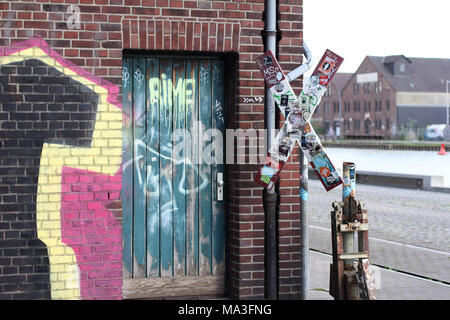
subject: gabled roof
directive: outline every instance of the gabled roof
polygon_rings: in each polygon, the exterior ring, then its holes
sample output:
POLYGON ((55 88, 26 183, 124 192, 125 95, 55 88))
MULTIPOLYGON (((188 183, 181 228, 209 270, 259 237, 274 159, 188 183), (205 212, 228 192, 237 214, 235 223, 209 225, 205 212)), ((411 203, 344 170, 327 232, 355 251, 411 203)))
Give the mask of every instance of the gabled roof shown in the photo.
POLYGON ((403 57, 405 59, 409 62, 411 63, 411 60, 406 57, 403 55, 392 55, 394 56, 389 56, 383 57, 383 61, 382 62, 386 64, 392 63, 396 62, 399 58, 403 57))
POLYGON ((332 83, 335 87, 338 92, 342 92, 346 85, 350 79, 352 77, 353 73, 336 73, 333 79, 332 78, 332 83))
POLYGON ((405 58, 411 62, 411 74, 406 77, 395 77, 387 66, 386 59, 389 58, 388 61, 395 62, 400 56, 380 57, 372 56, 367 56, 370 60, 389 82, 397 92, 446 92, 446 81, 450 79, 450 59, 426 58, 405 58))

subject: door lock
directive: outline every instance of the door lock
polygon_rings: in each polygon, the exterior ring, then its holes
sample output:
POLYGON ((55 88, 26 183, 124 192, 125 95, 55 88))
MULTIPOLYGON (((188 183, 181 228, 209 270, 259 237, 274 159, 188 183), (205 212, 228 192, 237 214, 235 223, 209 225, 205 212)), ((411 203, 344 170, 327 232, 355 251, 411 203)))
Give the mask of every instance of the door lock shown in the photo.
POLYGON ((219 173, 218 171, 217 176, 217 201, 223 201, 223 188, 224 184, 223 177, 223 173, 219 173))

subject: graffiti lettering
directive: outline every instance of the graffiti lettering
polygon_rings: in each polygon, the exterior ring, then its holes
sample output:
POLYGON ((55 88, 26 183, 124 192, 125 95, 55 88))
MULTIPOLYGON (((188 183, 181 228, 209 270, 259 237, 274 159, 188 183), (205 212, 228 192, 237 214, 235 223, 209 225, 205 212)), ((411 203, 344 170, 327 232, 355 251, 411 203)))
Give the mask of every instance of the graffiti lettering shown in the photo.
POLYGON ((263 102, 263 98, 261 97, 243 97, 243 103, 259 103, 263 102))
MULTIPOLYGON (((191 88, 195 87, 196 82, 195 79, 178 79, 175 84, 163 74, 161 80, 157 77, 150 78, 148 82, 150 98, 150 103, 154 104, 159 102, 159 110, 160 114, 164 115, 164 120, 166 124, 173 120, 166 115, 166 108, 172 108, 174 99, 179 103, 176 104, 177 108, 173 109, 173 117, 176 125, 179 125, 185 116, 186 108, 193 103, 193 92, 191 88)), ((157 114, 150 113, 150 117, 157 117, 157 114)))
POLYGON ((208 81, 209 73, 203 66, 200 66, 200 80, 202 84, 204 84, 208 81))
POLYGON ((126 88, 129 82, 129 78, 130 76, 128 70, 128 68, 127 67, 123 67, 122 70, 122 79, 124 88, 126 88))
POLYGON ((138 88, 140 88, 144 80, 144 76, 141 72, 139 68, 135 70, 134 77, 138 84, 138 88))
POLYGON ((67 21, 67 27, 70 29, 81 29, 80 8, 76 5, 69 5, 67 9, 67 13, 70 14, 70 15, 67 21))
POLYGON ((215 107, 217 119, 222 121, 223 124, 224 120, 223 108, 220 102, 221 101, 216 100, 215 105, 215 107))

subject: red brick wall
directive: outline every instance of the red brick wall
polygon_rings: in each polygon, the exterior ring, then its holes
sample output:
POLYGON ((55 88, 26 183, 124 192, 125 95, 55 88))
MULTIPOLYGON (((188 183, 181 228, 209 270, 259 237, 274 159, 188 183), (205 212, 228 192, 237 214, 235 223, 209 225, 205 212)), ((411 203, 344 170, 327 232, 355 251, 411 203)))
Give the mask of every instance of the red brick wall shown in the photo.
MULTIPOLYGON (((39 35, 62 57, 97 77, 108 81, 120 87, 123 49, 191 51, 235 53, 236 62, 233 103, 230 107, 229 128, 264 129, 264 103, 247 104, 243 102, 243 97, 264 96, 264 83, 254 60, 265 51, 261 31, 264 27, 263 15, 264 0, 203 1, 199 0, 184 1, 178 0, 30 0, 26 1, 1 3, 1 35, 0 46, 6 46, 39 35), (68 4, 77 4, 81 12, 81 29, 68 29, 66 24, 68 4)), ((264 214, 262 204, 262 189, 253 182, 254 175, 257 171, 258 165, 229 165, 228 169, 230 185, 229 196, 229 264, 228 273, 229 293, 232 298, 262 298, 264 294, 264 214)), ((279 298, 298 297, 300 290, 300 235, 298 146, 282 174, 280 183, 279 230, 279 298)), ((278 26, 280 33, 277 56, 286 73, 302 63, 302 0, 279 0, 279 19, 278 26)), ((300 93, 301 81, 297 80, 292 84, 295 91, 300 93)), ((279 116, 280 126, 283 119, 279 116)))
POLYGON ((360 130, 355 132, 352 122, 351 124, 349 132, 345 132, 345 135, 360 136, 366 136, 364 124, 365 114, 369 113, 372 126, 370 129, 370 136, 392 137, 393 127, 396 123, 397 116, 396 113, 396 93, 394 89, 385 78, 382 73, 378 71, 374 64, 366 57, 348 83, 342 93, 342 104, 346 101, 350 101, 351 109, 350 113, 343 113, 345 119, 352 118, 352 121, 359 119, 361 124, 360 130), (364 84, 360 84, 359 93, 355 95, 353 90, 356 82, 356 74, 370 73, 373 72, 378 72, 378 80, 382 88, 380 93, 375 92, 375 82, 370 82, 370 93, 364 93, 364 84), (381 100, 382 104, 382 111, 380 112, 375 111, 375 100, 381 100), (355 100, 360 102, 360 112, 354 112, 353 104, 355 100), (384 126, 383 129, 375 129, 375 120, 381 120, 384 126), (370 102, 371 106, 370 111, 364 111, 364 102, 370 102), (386 120, 388 117, 391 121, 389 130, 386 127, 386 120), (390 107, 389 111, 386 109, 386 100, 390 100, 390 107))

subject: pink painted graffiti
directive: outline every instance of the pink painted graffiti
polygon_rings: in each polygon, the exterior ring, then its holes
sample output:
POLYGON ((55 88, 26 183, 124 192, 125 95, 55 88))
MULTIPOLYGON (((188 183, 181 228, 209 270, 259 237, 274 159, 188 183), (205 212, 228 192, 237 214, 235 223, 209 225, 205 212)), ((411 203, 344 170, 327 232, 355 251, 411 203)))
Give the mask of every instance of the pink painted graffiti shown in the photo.
MULTIPOLYGON (((122 230, 120 220, 120 212, 121 168, 113 177, 92 172, 63 167, 61 181, 61 224, 62 242, 71 247, 75 252, 77 261, 80 271, 80 291, 82 299, 122 299, 122 230)), ((41 37, 37 36, 27 40, 14 42, 8 47, 0 47, 0 57, 10 55, 34 47, 39 48, 55 61, 64 67, 106 89, 108 93, 107 101, 122 110, 118 97, 119 87, 99 77, 92 74, 63 57, 49 46, 41 37)))
POLYGON ((61 220, 62 242, 71 247, 75 252, 78 265, 80 269, 80 291, 82 299, 106 299, 110 300, 122 298, 122 232, 121 223, 114 214, 114 209, 120 197, 121 181, 121 170, 114 176, 101 175, 93 172, 78 170, 63 166, 62 176, 61 209, 61 220))

